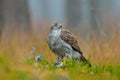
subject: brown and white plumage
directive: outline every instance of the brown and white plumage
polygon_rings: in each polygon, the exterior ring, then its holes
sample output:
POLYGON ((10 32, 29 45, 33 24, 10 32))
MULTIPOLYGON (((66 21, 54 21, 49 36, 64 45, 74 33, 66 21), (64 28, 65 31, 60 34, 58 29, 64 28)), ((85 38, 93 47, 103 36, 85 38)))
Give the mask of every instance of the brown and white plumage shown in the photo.
POLYGON ((80 58, 83 62, 87 62, 86 58, 84 57, 82 52, 81 52, 80 48, 76 39, 68 30, 64 29, 62 29, 61 34, 61 36, 60 36, 62 40, 63 40, 71 46, 75 51, 79 52, 79 54, 81 54, 80 58))
POLYGON ((58 60, 56 62, 57 65, 59 65, 65 56, 66 57, 75 59, 79 59, 83 61, 84 62, 89 64, 90 67, 92 65, 88 63, 86 59, 83 55, 83 54, 80 49, 80 48, 76 39, 68 30, 64 29, 62 29, 62 25, 57 23, 56 23, 51 27, 50 34, 49 32, 47 43, 48 41, 48 45, 52 51, 56 54, 57 54, 58 58, 58 60))
POLYGON ((72 48, 77 51, 81 54, 82 54, 82 53, 79 46, 77 41, 75 37, 67 30, 66 29, 62 29, 61 34, 61 36, 60 36, 62 40, 63 40, 70 45, 71 45, 72 48))

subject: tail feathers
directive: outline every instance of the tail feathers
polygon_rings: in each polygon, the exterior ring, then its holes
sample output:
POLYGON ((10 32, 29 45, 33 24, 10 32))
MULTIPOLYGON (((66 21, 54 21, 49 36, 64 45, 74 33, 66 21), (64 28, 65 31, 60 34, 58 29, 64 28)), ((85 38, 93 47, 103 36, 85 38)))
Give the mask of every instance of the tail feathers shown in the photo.
POLYGON ((82 54, 80 57, 80 59, 85 63, 86 63, 91 67, 92 66, 82 54))

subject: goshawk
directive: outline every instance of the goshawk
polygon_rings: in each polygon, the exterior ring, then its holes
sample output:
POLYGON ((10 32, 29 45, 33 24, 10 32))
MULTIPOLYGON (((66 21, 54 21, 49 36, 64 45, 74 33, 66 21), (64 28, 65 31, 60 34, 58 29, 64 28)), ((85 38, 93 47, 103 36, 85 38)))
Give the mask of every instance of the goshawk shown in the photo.
POLYGON ((77 41, 73 35, 67 30, 66 29, 62 29, 62 25, 57 23, 53 24, 55 25, 52 25, 48 36, 47 41, 49 47, 52 51, 53 52, 58 56, 58 58, 56 62, 55 61, 55 66, 59 67, 63 66, 63 58, 66 57, 73 59, 83 60, 82 61, 89 64, 90 67, 92 65, 88 63, 85 57, 84 57, 82 52, 81 51, 77 41))

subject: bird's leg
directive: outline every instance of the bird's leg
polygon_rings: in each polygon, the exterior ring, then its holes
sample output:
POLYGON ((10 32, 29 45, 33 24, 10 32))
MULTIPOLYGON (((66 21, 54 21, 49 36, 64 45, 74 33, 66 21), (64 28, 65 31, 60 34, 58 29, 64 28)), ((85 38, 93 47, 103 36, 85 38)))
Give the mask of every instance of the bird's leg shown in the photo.
POLYGON ((57 67, 62 67, 63 65, 63 57, 58 57, 58 58, 54 65, 57 67))

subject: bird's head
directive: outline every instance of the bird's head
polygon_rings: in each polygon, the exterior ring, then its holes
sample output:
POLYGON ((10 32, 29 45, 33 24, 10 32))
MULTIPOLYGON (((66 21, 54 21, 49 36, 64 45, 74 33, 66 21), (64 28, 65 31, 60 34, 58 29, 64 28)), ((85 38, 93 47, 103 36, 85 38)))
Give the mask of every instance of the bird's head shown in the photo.
POLYGON ((54 23, 51 27, 51 30, 61 30, 62 26, 62 25, 58 23, 54 23))
POLYGON ((54 36, 55 35, 59 36, 61 33, 62 25, 58 23, 56 23, 52 25, 51 27, 50 34, 51 32, 54 36))

